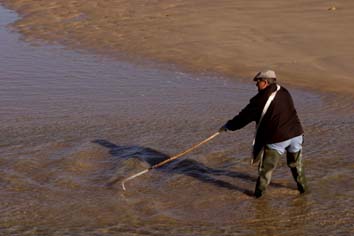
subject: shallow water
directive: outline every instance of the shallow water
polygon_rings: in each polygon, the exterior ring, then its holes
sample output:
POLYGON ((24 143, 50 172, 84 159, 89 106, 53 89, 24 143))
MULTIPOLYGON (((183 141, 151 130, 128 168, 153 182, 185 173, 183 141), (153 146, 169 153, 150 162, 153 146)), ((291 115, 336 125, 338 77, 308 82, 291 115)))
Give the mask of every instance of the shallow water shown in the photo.
POLYGON ((265 198, 257 200, 251 197, 257 175, 257 169, 248 165, 253 124, 240 131, 222 134, 210 142, 182 158, 158 170, 154 170, 128 183, 126 193, 121 189, 119 180, 136 173, 168 157, 184 150, 214 133, 225 121, 237 113, 256 91, 254 84, 242 84, 228 79, 215 76, 186 74, 173 69, 156 69, 152 63, 147 65, 136 65, 86 53, 69 51, 57 46, 44 45, 34 46, 20 40, 20 36, 8 29, 6 25, 17 18, 13 12, 0 8, 0 81, 1 120, 0 141, 0 235, 286 235, 354 235, 353 145, 354 117, 353 98, 302 91, 290 88, 305 128, 304 161, 312 193, 299 197, 284 159, 274 174, 273 181, 265 198), (111 187, 106 184, 117 181, 111 187))

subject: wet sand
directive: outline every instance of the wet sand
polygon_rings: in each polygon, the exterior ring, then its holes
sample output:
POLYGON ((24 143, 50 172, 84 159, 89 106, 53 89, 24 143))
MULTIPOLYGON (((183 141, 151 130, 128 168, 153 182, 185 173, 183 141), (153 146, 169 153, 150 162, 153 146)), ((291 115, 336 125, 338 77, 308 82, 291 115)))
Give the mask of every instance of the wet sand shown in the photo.
MULTIPOLYGON (((0 7, 0 81, 0 118, 0 235, 66 235, 91 236, 183 235, 188 236, 207 235, 284 235, 288 236, 309 235, 353 235, 353 229, 353 151, 352 141, 354 113, 352 98, 348 96, 316 92, 289 87, 305 129, 304 158, 305 169, 312 192, 300 197, 283 158, 275 172, 270 186, 265 197, 257 200, 251 196, 257 176, 257 168, 249 165, 250 144, 254 130, 253 124, 237 132, 228 132, 177 161, 128 183, 125 193, 118 182, 112 186, 105 185, 113 180, 118 180, 136 173, 159 161, 182 151, 212 134, 229 118, 239 111, 256 91, 254 83, 242 83, 225 77, 184 73, 174 68, 165 71, 153 63, 143 66, 120 61, 104 56, 70 50, 44 43, 34 46, 19 39, 21 35, 8 31, 6 25, 18 19, 15 14, 0 7)), ((26 37, 30 42, 38 44, 38 38, 26 37)), ((48 1, 35 1, 46 5, 48 1)))
POLYGON ((0 0, 6 6, 19 12, 23 18, 14 24, 15 28, 24 35, 25 39, 35 43, 38 39, 61 44, 77 49, 93 50, 97 52, 134 60, 141 58, 176 64, 185 70, 219 73, 236 79, 247 80, 254 76, 255 72, 265 68, 271 68, 277 71, 280 80, 288 85, 325 91, 353 94, 354 90, 354 13, 354 1, 342 0, 333 5, 328 1, 322 0, 312 1, 302 0, 294 2, 276 0, 266 1, 233 1, 229 0, 215 1, 187 1, 183 0, 145 1, 53 0, 40 1, 34 0, 0 0))

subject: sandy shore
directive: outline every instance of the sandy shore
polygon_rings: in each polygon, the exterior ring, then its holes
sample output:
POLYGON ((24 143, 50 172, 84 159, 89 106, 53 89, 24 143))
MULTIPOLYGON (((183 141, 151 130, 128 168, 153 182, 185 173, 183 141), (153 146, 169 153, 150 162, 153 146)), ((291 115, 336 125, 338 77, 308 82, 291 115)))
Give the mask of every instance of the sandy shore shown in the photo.
POLYGON ((133 58, 150 58, 160 62, 174 63, 185 69, 201 72, 215 72, 240 79, 247 80, 260 70, 266 68, 271 68, 277 71, 279 80, 288 85, 325 91, 354 94, 354 1, 342 0, 333 5, 333 1, 317 0, 284 1, 278 0, 261 1, 231 0, 210 1, 202 0, 189 1, 185 0, 107 0, 103 1, 97 0, 0 0, 6 7, 16 10, 23 18, 14 24, 15 28, 24 35, 25 39, 31 41, 39 39, 76 48, 93 50, 97 52, 118 55, 122 52, 133 58))

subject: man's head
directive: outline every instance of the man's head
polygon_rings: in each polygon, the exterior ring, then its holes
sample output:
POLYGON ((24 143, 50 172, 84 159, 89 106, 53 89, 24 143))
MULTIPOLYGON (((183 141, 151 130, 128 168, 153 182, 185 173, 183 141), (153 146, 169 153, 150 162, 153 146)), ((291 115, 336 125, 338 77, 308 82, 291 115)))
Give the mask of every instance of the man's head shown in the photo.
POLYGON ((257 82, 256 85, 259 91, 264 89, 269 86, 268 85, 272 84, 276 82, 276 75, 274 71, 270 70, 265 70, 267 71, 262 71, 257 73, 253 80, 256 82, 257 82))

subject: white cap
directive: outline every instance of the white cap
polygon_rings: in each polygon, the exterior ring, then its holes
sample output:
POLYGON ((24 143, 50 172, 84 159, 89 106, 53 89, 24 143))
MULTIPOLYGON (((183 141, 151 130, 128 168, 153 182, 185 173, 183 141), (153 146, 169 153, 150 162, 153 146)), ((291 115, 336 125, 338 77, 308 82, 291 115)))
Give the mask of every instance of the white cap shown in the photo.
POLYGON ((255 81, 263 79, 276 79, 276 75, 274 71, 272 70, 265 70, 267 71, 262 71, 257 73, 253 80, 255 81))

